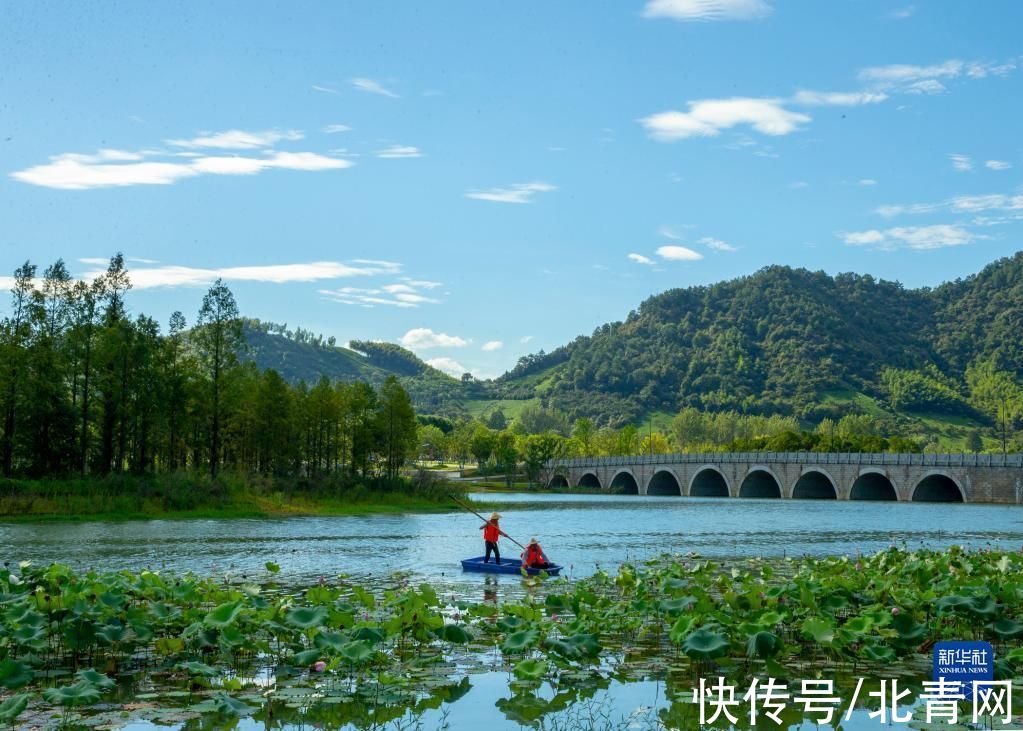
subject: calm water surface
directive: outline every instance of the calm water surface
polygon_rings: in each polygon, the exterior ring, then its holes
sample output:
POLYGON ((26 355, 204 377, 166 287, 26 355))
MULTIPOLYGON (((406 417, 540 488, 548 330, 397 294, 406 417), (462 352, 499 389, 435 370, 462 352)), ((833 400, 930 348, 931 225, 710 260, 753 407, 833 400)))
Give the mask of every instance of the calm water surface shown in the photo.
MULTIPOLYGON (((666 551, 694 551, 709 556, 869 553, 892 545, 941 547, 953 544, 1018 549, 1023 545, 1023 508, 1015 506, 831 501, 760 500, 590 495, 480 494, 476 499, 500 502, 503 529, 522 543, 536 535, 554 561, 566 565, 575 577, 591 573, 597 565, 610 568, 626 560, 642 560, 666 551)), ((259 573, 268 559, 280 564, 285 574, 296 578, 343 573, 366 579, 404 570, 431 579, 479 584, 479 575, 462 575, 458 560, 481 553, 480 521, 467 513, 451 513, 238 520, 138 521, 119 523, 90 522, 70 524, 0 524, 0 552, 5 560, 60 561, 82 568, 168 568, 206 573, 259 573)), ((518 549, 502 538, 505 556, 517 557, 518 549)))
MULTIPOLYGON (((641 560, 668 551, 695 551, 713 558, 750 555, 772 556, 872 552, 892 545, 939 547, 955 544, 1018 550, 1023 544, 1023 508, 1013 506, 772 500, 712 499, 590 495, 476 495, 476 499, 499 502, 503 529, 523 542, 537 535, 553 558, 578 576, 631 559, 641 560)), ((196 572, 263 575, 266 560, 279 562, 285 576, 295 581, 343 573, 363 579, 382 578, 399 571, 430 579, 450 595, 493 601, 522 590, 518 578, 462 574, 458 560, 481 552, 480 520, 466 513, 251 520, 142 521, 121 523, 0 524, 0 552, 4 560, 61 561, 80 568, 112 569, 169 568, 196 572)), ((472 689, 465 698, 444 707, 451 731, 522 729, 505 707, 511 696, 506 673, 489 672, 470 676, 472 689)), ((616 720, 637 713, 633 728, 649 728, 645 721, 667 704, 662 683, 645 682, 626 684, 613 683, 593 700, 616 720)), ((849 731, 881 728, 860 709, 842 726, 849 731)), ((430 711, 420 720, 425 729, 441 724, 441 711, 430 711)), ((130 722, 131 731, 155 731, 158 727, 146 722, 130 722)), ((265 728, 264 722, 242 720, 237 729, 265 728)), ((502 539, 506 554, 514 557, 519 551, 502 539)), ((792 729, 815 728, 811 721, 787 726, 792 729)), ((306 727, 285 722, 280 728, 297 729, 306 727)), ((566 718, 560 728, 574 727, 573 720, 566 718)))

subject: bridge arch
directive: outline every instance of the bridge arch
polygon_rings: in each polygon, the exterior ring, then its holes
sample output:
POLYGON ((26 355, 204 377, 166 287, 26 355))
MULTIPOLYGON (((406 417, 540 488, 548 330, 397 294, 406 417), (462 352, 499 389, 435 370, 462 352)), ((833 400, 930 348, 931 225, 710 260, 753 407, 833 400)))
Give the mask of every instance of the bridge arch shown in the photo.
POLYGON ((548 483, 548 488, 569 488, 569 483, 567 477, 562 474, 555 474, 550 479, 548 483))
POLYGON ((803 472, 793 486, 791 495, 792 499, 838 499, 838 488, 832 477, 823 469, 814 467, 803 472))
POLYGON ((651 477, 647 485, 646 492, 647 495, 663 496, 682 496, 682 490, 681 484, 677 477, 672 471, 666 469, 662 469, 655 472, 651 477))
POLYGON ((849 499, 854 500, 883 501, 898 501, 898 489, 893 480, 882 470, 868 468, 861 471, 851 487, 849 499))
POLYGON ((781 483, 770 467, 757 465, 750 468, 740 486, 738 496, 746 498, 782 498, 782 492, 781 483))
POLYGON ((919 502, 966 502, 965 492, 959 482, 942 470, 932 470, 923 476, 917 483, 912 494, 912 501, 919 502))
POLYGON ((714 465, 703 465, 693 475, 689 483, 687 494, 692 497, 730 497, 731 489, 724 474, 714 465))
POLYGON ((621 470, 614 475, 609 484, 609 491, 616 494, 626 494, 639 495, 639 485, 637 479, 630 469, 625 470, 621 470))
POLYGON ((581 475, 576 486, 580 488, 603 489, 599 478, 596 473, 589 471, 591 472, 586 472, 581 475))

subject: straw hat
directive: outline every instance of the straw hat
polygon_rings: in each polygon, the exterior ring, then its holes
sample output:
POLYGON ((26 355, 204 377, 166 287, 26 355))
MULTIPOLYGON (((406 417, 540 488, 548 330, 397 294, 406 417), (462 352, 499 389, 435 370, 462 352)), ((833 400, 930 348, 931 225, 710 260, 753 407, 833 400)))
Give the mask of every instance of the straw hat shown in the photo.
POLYGON ((537 545, 538 543, 537 539, 534 537, 532 537, 529 542, 529 545, 537 545))
POLYGON ((495 512, 494 512, 490 515, 489 519, 492 520, 498 520, 502 517, 499 513, 495 512))

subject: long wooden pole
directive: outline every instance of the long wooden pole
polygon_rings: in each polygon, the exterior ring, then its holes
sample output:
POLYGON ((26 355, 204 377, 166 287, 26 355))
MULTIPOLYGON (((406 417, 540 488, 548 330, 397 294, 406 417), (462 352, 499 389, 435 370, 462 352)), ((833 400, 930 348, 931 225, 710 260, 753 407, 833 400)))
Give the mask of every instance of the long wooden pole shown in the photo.
MULTIPOLYGON (((452 500, 461 507, 479 518, 485 523, 489 523, 490 521, 474 510, 469 506, 452 495, 450 496, 452 500)), ((517 541, 502 530, 498 529, 500 534, 507 538, 516 545, 525 550, 525 546, 517 541)))

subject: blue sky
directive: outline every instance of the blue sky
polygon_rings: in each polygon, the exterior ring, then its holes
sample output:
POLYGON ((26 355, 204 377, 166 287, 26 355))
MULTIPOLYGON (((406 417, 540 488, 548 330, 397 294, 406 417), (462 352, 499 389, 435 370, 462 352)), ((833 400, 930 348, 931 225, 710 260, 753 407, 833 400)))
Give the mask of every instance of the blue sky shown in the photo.
POLYGON ((1023 5, 1010 0, 979 3, 741 0, 632 0, 549 3, 391 2, 148 4, 0 3, 0 268, 8 273, 27 258, 43 267, 61 256, 84 278, 115 250, 129 257, 136 285, 130 306, 164 320, 178 308, 192 321, 211 279, 224 276, 245 314, 348 339, 400 341, 444 369, 496 376, 525 353, 555 347, 607 321, 622 319, 651 293, 749 274, 768 263, 867 273, 919 287, 962 276, 1018 249, 1023 222, 1021 115, 1023 111, 1023 5))

